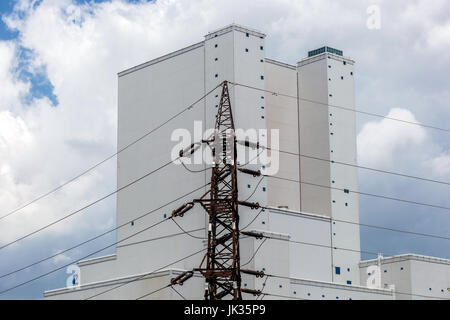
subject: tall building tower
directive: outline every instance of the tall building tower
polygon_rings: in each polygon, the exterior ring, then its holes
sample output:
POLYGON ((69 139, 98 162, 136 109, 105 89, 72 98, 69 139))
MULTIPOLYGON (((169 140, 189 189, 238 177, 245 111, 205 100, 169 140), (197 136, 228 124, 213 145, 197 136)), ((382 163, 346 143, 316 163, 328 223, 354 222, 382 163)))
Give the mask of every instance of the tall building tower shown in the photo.
MULTIPOLYGON (((209 220, 199 205, 175 221, 168 221, 151 228, 171 215, 172 210, 203 195, 209 188, 210 175, 209 164, 202 161, 200 151, 190 157, 200 163, 167 164, 182 147, 202 140, 204 131, 214 127, 221 90, 215 87, 225 80, 230 82, 230 92, 235 128, 251 133, 253 128, 263 134, 248 138, 253 141, 266 139, 273 148, 285 151, 279 153, 279 170, 270 173, 269 177, 259 178, 238 172, 239 199, 258 203, 268 209, 261 211, 239 206, 240 229, 264 233, 265 239, 245 238, 241 239, 241 267, 285 277, 265 279, 244 275, 242 282, 243 287, 280 295, 300 297, 380 298, 393 297, 389 291, 352 287, 359 284, 359 227, 338 220, 358 222, 358 199, 352 191, 357 191, 357 168, 335 164, 332 160, 356 164, 355 113, 330 107, 334 105, 354 106, 353 61, 342 56, 342 52, 326 47, 310 52, 309 57, 300 61, 297 66, 265 58, 265 34, 234 24, 207 34, 203 41, 131 68, 119 73, 118 128, 118 147, 119 151, 153 128, 159 128, 118 155, 117 168, 118 187, 124 186, 150 172, 156 172, 119 192, 117 199, 117 246, 115 254, 81 261, 81 290, 62 289, 46 292, 46 298, 70 298, 133 299, 143 296, 150 299, 178 299, 178 295, 168 288, 146 295, 170 283, 170 279, 185 271, 198 267, 203 256, 209 220), (166 121, 188 106, 192 106, 180 116, 166 121), (270 133, 278 129, 279 140, 270 133), (186 133, 192 140, 183 141, 186 133)), ((196 274, 178 290, 186 297, 202 299, 204 291, 204 279, 196 274)), ((237 164, 249 169, 267 172, 270 166, 266 162, 273 152, 260 154, 263 162, 237 164)))
POLYGON ((300 176, 302 182, 300 194, 302 211, 326 215, 331 218, 331 247, 350 249, 351 250, 332 249, 332 281, 353 284, 359 284, 358 265, 360 258, 360 244, 358 195, 350 191, 358 191, 357 167, 337 164, 332 161, 353 165, 357 164, 355 113, 341 108, 354 109, 354 84, 353 69, 354 61, 344 57, 342 51, 328 47, 324 47, 309 52, 308 57, 298 63, 299 122, 300 140, 299 152, 305 156, 300 158, 300 176), (340 221, 354 222, 356 224, 344 223, 340 221))

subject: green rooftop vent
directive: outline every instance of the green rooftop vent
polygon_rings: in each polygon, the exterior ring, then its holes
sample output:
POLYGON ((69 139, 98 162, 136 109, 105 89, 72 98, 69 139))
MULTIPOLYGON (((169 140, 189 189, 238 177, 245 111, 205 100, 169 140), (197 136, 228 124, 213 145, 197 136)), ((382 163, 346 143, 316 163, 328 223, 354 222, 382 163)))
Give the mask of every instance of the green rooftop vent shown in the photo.
POLYGON ((335 54, 341 56, 343 56, 343 51, 333 48, 326 46, 325 46, 318 49, 314 50, 308 52, 308 57, 310 57, 323 53, 327 52, 335 54))

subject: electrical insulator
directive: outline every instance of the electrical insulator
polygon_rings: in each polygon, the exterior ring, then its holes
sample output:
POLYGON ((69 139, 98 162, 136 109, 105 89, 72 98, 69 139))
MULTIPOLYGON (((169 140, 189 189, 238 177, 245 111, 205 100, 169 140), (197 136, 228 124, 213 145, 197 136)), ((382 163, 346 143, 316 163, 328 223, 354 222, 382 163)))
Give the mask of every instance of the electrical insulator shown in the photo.
POLYGON ((256 239, 260 239, 264 238, 264 235, 261 233, 253 232, 249 231, 242 231, 241 234, 248 236, 258 238, 256 239))
POLYGON ((265 274, 264 271, 258 271, 245 269, 241 269, 241 272, 247 274, 253 275, 257 277, 257 278, 259 277, 263 278, 265 274))
POLYGON ((184 204, 180 207, 172 211, 172 217, 180 216, 181 217, 188 211, 193 208, 194 204, 193 202, 189 202, 184 204))
POLYGON ((171 279, 171 284, 174 285, 174 284, 183 285, 184 282, 189 279, 193 276, 193 272, 191 271, 187 271, 183 273, 176 277, 171 279))
POLYGON ((241 292, 244 293, 253 294, 251 295, 257 296, 261 295, 261 291, 260 290, 256 290, 244 288, 241 288, 241 292))
POLYGON ((256 171, 254 170, 243 168, 239 168, 238 170, 244 173, 248 174, 253 175, 253 177, 261 176, 261 171, 259 170, 256 171))
POLYGON ((246 147, 249 147, 255 149, 259 149, 261 147, 259 143, 260 142, 252 142, 248 140, 243 140, 245 141, 239 140, 237 140, 237 143, 246 147))
POLYGON ((179 152, 179 156, 182 157, 188 156, 192 154, 199 149, 201 145, 198 143, 194 143, 179 152))
POLYGON ((255 202, 238 201, 239 205, 246 206, 246 207, 250 207, 252 209, 256 209, 260 207, 260 206, 258 202, 254 203, 255 202))

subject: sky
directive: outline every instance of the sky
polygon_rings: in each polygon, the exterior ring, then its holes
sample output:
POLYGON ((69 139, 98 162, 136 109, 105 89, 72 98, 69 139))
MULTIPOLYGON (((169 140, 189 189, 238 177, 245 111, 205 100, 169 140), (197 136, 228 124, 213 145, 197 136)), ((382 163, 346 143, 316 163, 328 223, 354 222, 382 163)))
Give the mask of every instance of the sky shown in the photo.
MULTIPOLYGON (((205 33, 235 22, 267 33, 266 57, 294 64, 311 50, 326 45, 340 49, 355 60, 355 98, 357 109, 449 129, 450 105, 450 2, 443 0, 385 1, 381 0, 309 1, 279 0, 245 1, 241 0, 137 1, 0 0, 0 211, 3 215, 88 168, 116 151, 117 96, 117 72, 202 40, 205 33), (368 22, 373 4, 380 9, 379 29, 368 22)), ((447 132, 357 114, 358 164, 450 182, 450 140, 447 132)), ((0 274, 55 253, 115 226, 115 198, 111 197, 80 214, 0 251, 0 274)), ((0 221, 0 244, 5 244, 116 189, 115 161, 111 160, 91 173, 17 214, 0 221)), ((450 237, 450 212, 445 210, 360 196, 360 220, 365 223, 450 237)), ((358 190, 450 207, 449 186, 367 171, 360 169, 358 190)), ((361 249, 387 255, 413 253, 450 258, 449 240, 428 238, 361 227, 361 249)), ((90 244, 12 276, 0 279, 0 291, 78 258, 89 252, 112 243, 115 236, 111 234, 90 244)), ((1 295, 0 299, 41 299, 43 290, 65 287, 67 275, 64 268, 53 274, 1 295)), ((113 253, 113 248, 101 253, 113 253)))

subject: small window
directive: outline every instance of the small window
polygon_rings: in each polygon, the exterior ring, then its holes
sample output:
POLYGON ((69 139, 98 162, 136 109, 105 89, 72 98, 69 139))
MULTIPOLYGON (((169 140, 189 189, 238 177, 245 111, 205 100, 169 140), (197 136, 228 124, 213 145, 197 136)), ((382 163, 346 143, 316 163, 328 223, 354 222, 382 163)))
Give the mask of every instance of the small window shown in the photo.
POLYGON ((347 272, 350 272, 350 268, 347 268, 347 272))
POLYGON ((335 274, 340 274, 340 267, 335 267, 335 274))
POLYGON ((163 217, 166 218, 167 218, 167 214, 164 214, 163 217))
POLYGON ((264 76, 260 75, 262 76, 260 76, 261 80, 264 80, 264 76))
POLYGON ((325 298, 325 295, 322 295, 322 298, 325 298))
POLYGON ((343 64, 346 65, 346 61, 343 61, 343 64))
POLYGON ((280 283, 279 288, 282 288, 282 285, 280 283))
POLYGON ((403 266, 402 268, 401 266, 400 270, 404 270, 403 266))
POLYGON ((262 221, 263 226, 265 223, 265 221, 262 221))
POLYGON ((218 46, 218 44, 215 44, 215 48, 219 47, 218 46))
POLYGON ((345 79, 343 78, 345 77, 341 76, 341 80, 345 79))
POLYGON ((218 61, 218 58, 216 56, 215 61, 218 61))
POLYGON ((263 46, 260 46, 260 50, 263 50, 263 46))
POLYGON ((261 119, 264 119, 266 117, 262 116, 261 115, 261 119))
POLYGON ((252 185, 248 184, 248 188, 251 188, 251 186, 252 185))
POLYGON ((249 52, 248 48, 245 48, 245 52, 249 52))
POLYGON ((349 194, 349 190, 348 189, 344 189, 344 193, 345 193, 349 194))
POLYGON ((387 270, 384 270, 384 273, 387 273, 387 270))
POLYGON ((215 78, 218 78, 218 74, 215 74, 215 78))
POLYGON ((261 106, 261 109, 265 109, 265 107, 263 106, 261 106))
POLYGON ((330 133, 330 135, 334 135, 334 133, 330 133))
POLYGON ((296 291, 293 291, 293 294, 296 294, 296 291))
POLYGON ((249 33, 246 33, 246 37, 249 37, 249 33))
POLYGON ((348 280, 345 282, 349 285, 353 284, 352 283, 352 281, 348 280))
POLYGON ((262 190, 264 192, 266 192, 266 187, 263 187, 262 190))
POLYGON ((131 226, 134 226, 134 221, 131 221, 131 226))
POLYGON ((261 99, 265 99, 264 96, 261 96, 261 99))
POLYGON ((331 65, 328 65, 329 68, 331 68, 331 65))
POLYGON ((263 63, 265 61, 262 59, 260 59, 260 62, 263 63))
POLYGON ((311 293, 307 293, 308 296, 311 296, 311 293))
POLYGON ((353 75, 353 72, 350 72, 350 75, 353 75))
POLYGON ((345 206, 348 206, 348 203, 346 201, 345 206))
POLYGON ((329 97, 332 97, 332 94, 329 94, 329 97))

